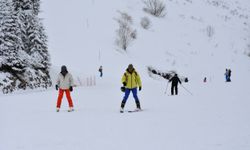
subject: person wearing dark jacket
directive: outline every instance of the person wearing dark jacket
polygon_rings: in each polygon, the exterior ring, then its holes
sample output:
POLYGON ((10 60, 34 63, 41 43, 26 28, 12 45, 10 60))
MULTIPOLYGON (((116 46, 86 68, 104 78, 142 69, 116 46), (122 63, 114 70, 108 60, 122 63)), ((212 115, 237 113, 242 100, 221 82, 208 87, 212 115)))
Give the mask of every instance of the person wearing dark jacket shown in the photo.
POLYGON ((103 68, 104 67, 100 66, 98 71, 100 72, 100 77, 104 76, 103 75, 103 68))
POLYGON ((228 82, 231 82, 231 69, 228 69, 228 82))
POLYGON ((171 89, 171 95, 174 95, 174 91, 175 91, 175 95, 178 95, 178 83, 182 84, 178 76, 177 75, 176 73, 169 81, 170 82, 172 82, 171 89))

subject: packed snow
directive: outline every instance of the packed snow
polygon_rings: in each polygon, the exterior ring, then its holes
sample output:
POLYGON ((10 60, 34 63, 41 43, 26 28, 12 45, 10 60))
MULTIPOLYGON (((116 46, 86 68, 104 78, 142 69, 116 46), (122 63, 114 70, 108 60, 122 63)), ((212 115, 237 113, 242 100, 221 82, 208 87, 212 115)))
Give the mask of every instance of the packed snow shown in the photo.
MULTIPOLYGON (((53 66, 51 72, 53 84, 62 64, 66 65, 78 84, 77 77, 95 77, 96 85, 88 86, 76 86, 71 94, 75 107, 75 111, 69 113, 66 97, 64 97, 61 112, 56 112, 56 103, 58 91, 54 89, 18 92, 7 95, 0 95, 0 150, 118 150, 153 150, 250 150, 250 98, 249 93, 250 77, 250 58, 246 54, 248 50, 250 23, 246 16, 250 17, 250 3, 246 0, 209 0, 205 1, 195 0, 166 0, 166 16, 162 18, 153 17, 142 10, 145 4, 140 0, 112 0, 108 2, 101 0, 87 0, 81 1, 55 0, 47 1, 43 0, 41 8, 43 21, 49 38, 49 49, 53 66), (143 111, 134 113, 119 113, 120 106, 124 93, 120 92, 121 78, 129 63, 133 63, 142 80, 142 91, 138 93, 143 111), (118 11, 125 12, 133 17, 133 26, 137 31, 137 37, 128 48, 126 54, 115 45, 117 23, 115 18, 119 17, 118 11), (179 85, 179 96, 170 96, 170 86, 166 80, 160 78, 156 79, 149 77, 147 70, 148 65, 167 72, 173 70, 180 74, 189 78, 189 82, 179 85), (141 27, 140 22, 144 16, 149 18, 152 25, 146 30, 141 27), (224 72, 229 67, 232 71, 232 83, 225 82, 224 72), (98 69, 101 64, 103 68, 103 78, 99 78, 98 69), (202 82, 204 77, 208 79, 206 83, 202 82), (231 10, 237 10, 237 15, 231 10), (209 37, 207 30, 215 32, 209 32, 209 37)), ((125 107, 126 111, 135 109, 135 103, 131 94, 125 107)))

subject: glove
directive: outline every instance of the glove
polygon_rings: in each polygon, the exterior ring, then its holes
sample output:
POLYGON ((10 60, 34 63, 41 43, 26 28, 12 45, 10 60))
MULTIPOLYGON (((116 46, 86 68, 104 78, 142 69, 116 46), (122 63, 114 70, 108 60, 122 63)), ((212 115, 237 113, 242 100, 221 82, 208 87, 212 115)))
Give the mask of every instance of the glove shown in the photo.
POLYGON ((123 82, 123 85, 126 86, 126 82, 123 82))
POLYGON ((72 93, 73 90, 73 87, 71 85, 69 89, 72 93))
POLYGON ((140 85, 139 90, 140 92, 142 88, 142 87, 140 85))
POLYGON ((59 87, 57 86, 59 85, 55 85, 56 90, 58 90, 59 87))
POLYGON ((121 88, 122 93, 123 92, 125 92, 125 87, 123 85, 121 88))

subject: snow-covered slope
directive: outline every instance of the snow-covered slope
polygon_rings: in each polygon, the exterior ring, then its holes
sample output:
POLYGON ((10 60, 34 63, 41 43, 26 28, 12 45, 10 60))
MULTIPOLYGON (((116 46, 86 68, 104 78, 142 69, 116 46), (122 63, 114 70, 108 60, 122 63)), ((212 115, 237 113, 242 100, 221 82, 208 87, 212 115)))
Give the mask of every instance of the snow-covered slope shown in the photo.
POLYGON ((245 70, 249 68, 248 58, 244 53, 248 52, 249 34, 250 23, 249 22, 249 3, 246 1, 229 1, 213 0, 201 1, 197 0, 187 1, 172 0, 166 1, 166 5, 167 15, 163 18, 156 18, 149 15, 142 11, 144 5, 141 0, 128 0, 124 1, 110 0, 109 2, 96 0, 76 1, 70 2, 63 0, 58 5, 58 1, 44 1, 43 4, 45 22, 47 26, 47 30, 50 38, 49 43, 52 56, 52 63, 56 65, 66 64, 71 68, 80 72, 95 72, 101 63, 104 67, 104 71, 116 77, 123 72, 128 63, 135 63, 142 71, 145 70, 145 66, 151 65, 166 70, 176 70, 190 77, 218 76, 224 72, 225 68, 230 68, 241 75, 246 74, 245 70), (118 28, 118 23, 113 19, 119 16, 118 11, 126 12, 133 17, 133 28, 137 29, 138 37, 128 49, 128 53, 124 55, 118 52, 114 43, 116 36, 115 30, 118 28), (144 30, 140 25, 140 21, 143 16, 149 17, 152 23, 150 30, 144 30), (210 38, 208 37, 207 29, 210 27, 213 32, 210 38), (99 53, 102 57, 99 61, 99 53))
MULTIPOLYGON (((155 83, 151 89, 148 84, 144 85, 143 90, 139 95, 144 111, 137 113, 129 113, 119 114, 119 107, 122 95, 117 87, 108 85, 102 85, 91 88, 76 88, 72 94, 73 100, 75 105, 76 111, 71 113, 67 113, 67 103, 65 99, 60 113, 55 112, 55 106, 57 95, 56 91, 52 91, 1 97, 0 104, 0 141, 0 150, 66 150, 70 149, 75 150, 98 150, 102 149, 107 150, 135 150, 139 149, 148 150, 163 150, 167 149, 176 150, 212 150, 248 150, 250 147, 250 132, 249 109, 250 104, 247 89, 235 90, 241 86, 233 82, 230 84, 202 84, 196 89, 193 97, 180 88, 180 96, 170 96, 164 95, 164 85, 155 83)), ((126 107, 127 110, 133 110, 135 106, 133 99, 130 98, 126 107)), ((195 88, 185 85, 193 90, 195 88)))
MULTIPOLYGON (((143 11, 144 3, 140 0, 111 0, 107 1, 99 0, 42 0, 42 14, 49 38, 49 48, 52 58, 54 76, 61 65, 67 65, 69 70, 76 76, 81 75, 98 75, 98 67, 103 64, 104 72, 104 78, 100 79, 97 76, 97 85, 93 87, 76 87, 72 95, 76 110, 73 114, 67 112, 67 103, 64 99, 61 113, 55 113, 55 106, 57 95, 57 91, 51 89, 47 91, 24 94, 1 96, 0 103, 0 150, 16 150, 20 149, 27 150, 66 150, 70 149, 79 150, 97 150, 101 149, 114 150, 132 150, 136 149, 149 150, 163 150, 167 149, 176 150, 249 150, 250 146, 249 95, 250 58, 246 55, 249 51, 248 45, 250 41, 250 3, 246 0, 165 0, 167 15, 163 18, 156 18, 143 11), (133 63, 142 77, 143 87, 139 95, 144 111, 137 113, 128 113, 120 114, 118 110, 123 96, 119 89, 121 85, 120 81, 121 77, 129 63, 133 63), (133 26, 137 31, 137 38, 128 48, 128 53, 123 53, 115 46, 116 30, 118 25, 114 18, 120 17, 118 11, 126 12, 133 17, 133 26), (167 94, 164 94, 167 83, 163 80, 155 80, 149 77, 147 71, 147 66, 151 66, 164 71, 175 70, 180 74, 188 77, 190 82, 182 84, 194 95, 189 94, 183 87, 179 87, 179 96, 169 96, 169 86, 167 94), (147 31, 140 26, 140 19, 146 16, 151 20, 152 26, 147 31), (224 83, 224 70, 229 67, 232 71, 232 83, 224 83), (205 85, 201 79, 208 76, 208 81, 205 85), (207 29, 211 29, 213 34, 209 37, 207 29)), ((135 105, 132 97, 130 97, 126 106, 126 110, 134 109, 135 105)))

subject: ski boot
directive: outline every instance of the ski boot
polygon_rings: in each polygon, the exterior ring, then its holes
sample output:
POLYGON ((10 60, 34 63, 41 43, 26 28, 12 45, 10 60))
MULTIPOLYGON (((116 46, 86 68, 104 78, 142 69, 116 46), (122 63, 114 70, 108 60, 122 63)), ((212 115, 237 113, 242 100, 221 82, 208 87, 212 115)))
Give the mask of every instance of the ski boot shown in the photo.
POLYGON ((125 102, 122 102, 121 104, 120 113, 124 113, 125 102))
POLYGON ((124 108, 120 108, 120 113, 124 113, 124 108))
POLYGON ((70 107, 68 111, 69 112, 75 111, 74 110, 74 108, 72 107, 70 107))
POLYGON ((137 111, 141 111, 141 109, 140 102, 138 101, 136 101, 136 107, 138 107, 134 110, 137 111))

